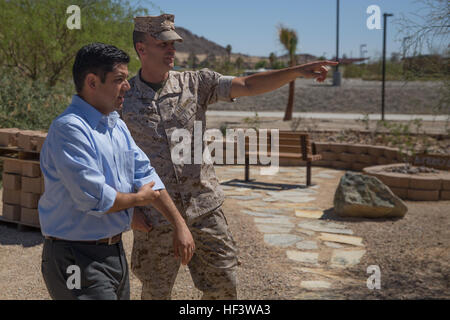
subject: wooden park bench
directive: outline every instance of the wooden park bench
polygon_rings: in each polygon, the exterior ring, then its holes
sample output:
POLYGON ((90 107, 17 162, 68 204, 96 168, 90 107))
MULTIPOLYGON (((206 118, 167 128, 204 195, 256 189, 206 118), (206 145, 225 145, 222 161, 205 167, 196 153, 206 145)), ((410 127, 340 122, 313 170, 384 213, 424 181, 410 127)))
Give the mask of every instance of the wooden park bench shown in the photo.
MULTIPOLYGON (((279 150, 278 155, 279 159, 298 159, 306 162, 306 186, 312 186, 311 171, 312 163, 322 159, 322 155, 317 154, 315 144, 311 142, 309 134, 303 132, 279 131, 279 150)), ((250 163, 249 159, 251 155, 256 155, 259 160, 259 148, 257 145, 256 148, 257 152, 249 152, 250 146, 248 139, 246 139, 245 160, 245 181, 250 181, 249 173, 250 171, 250 163)), ((271 147, 271 143, 270 130, 267 130, 267 154, 273 157, 270 153, 271 147)), ((260 137, 260 131, 258 131, 258 144, 260 137)))

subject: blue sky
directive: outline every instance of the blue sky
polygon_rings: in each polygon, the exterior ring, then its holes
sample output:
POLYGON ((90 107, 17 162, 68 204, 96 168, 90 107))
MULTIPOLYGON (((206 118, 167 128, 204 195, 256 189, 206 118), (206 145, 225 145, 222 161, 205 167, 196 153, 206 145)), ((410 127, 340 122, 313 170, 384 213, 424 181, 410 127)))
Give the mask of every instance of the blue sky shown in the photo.
MULTIPOLYGON (((336 0, 229 0, 225 1, 209 0, 163 0, 141 1, 135 0, 131 3, 138 3, 150 9, 151 15, 159 15, 161 10, 167 13, 175 14, 175 24, 186 28, 197 35, 202 36, 223 46, 230 44, 233 52, 261 56, 267 56, 272 52, 281 55, 285 53, 277 38, 277 26, 281 23, 285 26, 296 30, 300 41, 297 53, 308 53, 329 58, 335 55, 336 49, 336 0)), ((360 44, 366 44, 368 53, 364 56, 381 57, 383 30, 368 30, 366 22, 370 15, 365 12, 370 5, 378 5, 383 13, 393 13, 394 17, 389 18, 388 23, 387 51, 389 57, 391 52, 401 52, 402 44, 398 32, 399 28, 393 21, 402 15, 421 12, 423 5, 418 4, 415 0, 340 0, 340 57, 345 53, 349 57, 360 57, 360 44)), ((381 18, 381 27, 383 22, 381 18)))

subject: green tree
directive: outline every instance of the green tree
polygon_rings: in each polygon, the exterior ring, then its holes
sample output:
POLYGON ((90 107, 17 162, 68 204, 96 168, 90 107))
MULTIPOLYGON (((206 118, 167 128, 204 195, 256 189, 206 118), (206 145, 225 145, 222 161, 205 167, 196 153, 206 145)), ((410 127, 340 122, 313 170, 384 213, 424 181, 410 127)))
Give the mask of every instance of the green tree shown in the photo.
POLYGON ((196 55, 192 50, 189 56, 187 61, 190 68, 195 69, 197 68, 198 64, 198 59, 196 55))
POLYGON ((235 63, 237 69, 241 69, 244 63, 244 59, 243 61, 242 57, 239 56, 236 60, 235 63))
MULTIPOLYGON (((81 28, 70 30, 66 24, 71 14, 67 12, 67 8, 73 4, 74 0, 17 0, 13 1, 5 0, 0 0, 0 62, 1 66, 11 69, 19 70, 22 75, 34 80, 42 81, 53 87, 58 81, 70 78, 72 64, 77 51, 84 45, 93 42, 101 42, 114 45, 134 56, 134 51, 131 40, 134 16, 149 14, 146 9, 141 7, 133 8, 128 1, 112 0, 78 0, 76 4, 80 8, 81 28)), ((138 59, 131 59, 130 70, 136 70, 139 64, 138 59)))
POLYGON ((7 71, 0 67, 0 128, 4 128, 13 127, 21 129, 42 130, 48 130, 52 120, 65 109, 70 102, 73 91, 73 84, 70 80, 65 83, 61 82, 57 86, 50 88, 44 83, 39 81, 34 81, 28 78, 24 78, 22 74, 17 70, 11 70, 7 71))
MULTIPOLYGON (((298 37, 296 31, 292 29, 286 28, 281 25, 278 27, 279 35, 279 39, 281 43, 288 52, 290 59, 290 63, 289 61, 290 66, 294 66, 297 64, 296 59, 296 51, 298 43, 298 37)), ((295 80, 289 83, 289 96, 284 118, 283 120, 286 121, 292 120, 292 117, 294 100, 295 80)))
POLYGON ((265 60, 262 60, 258 61, 255 65, 255 69, 257 69, 266 68, 267 66, 267 61, 265 60))
POLYGON ((207 57, 204 62, 205 62, 207 68, 215 68, 215 67, 217 64, 217 60, 215 54, 211 53, 208 53, 207 57))
POLYGON ((277 60, 277 62, 276 60, 273 66, 273 69, 282 69, 287 67, 285 63, 282 61, 277 60))

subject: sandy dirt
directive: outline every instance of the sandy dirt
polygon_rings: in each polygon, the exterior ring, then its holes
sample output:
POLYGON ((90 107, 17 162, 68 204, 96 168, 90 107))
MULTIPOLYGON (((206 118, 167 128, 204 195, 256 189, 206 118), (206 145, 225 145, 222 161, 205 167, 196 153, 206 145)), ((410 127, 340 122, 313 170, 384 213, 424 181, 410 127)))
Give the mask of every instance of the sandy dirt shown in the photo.
MULTIPOLYGON (((449 289, 450 259, 450 237, 448 231, 450 227, 450 201, 428 202, 416 202, 406 201, 409 211, 403 219, 393 220, 345 219, 337 217, 333 211, 333 195, 340 178, 346 172, 337 170, 334 179, 322 180, 314 178, 319 172, 331 169, 314 167, 313 171, 313 181, 319 185, 319 193, 315 201, 307 205, 324 209, 325 214, 323 219, 345 225, 354 231, 354 236, 362 237, 367 251, 359 264, 353 267, 337 271, 326 266, 324 272, 331 272, 329 276, 336 280, 334 288, 318 290, 308 290, 300 287, 301 281, 324 280, 322 276, 315 276, 301 271, 302 264, 288 259, 286 255, 286 249, 269 245, 264 242, 264 235, 256 229, 253 218, 240 212, 242 208, 250 209, 252 204, 227 198, 224 204, 224 209, 232 232, 239 248, 238 289, 239 299, 413 299, 450 299, 449 289), (381 290, 369 290, 366 285, 368 265, 378 265, 381 270, 381 290)), ((19 231, 14 224, 0 223, 0 299, 49 299, 40 270, 40 263, 42 248, 42 236, 38 230, 27 230, 19 231)), ((181 267, 173 292, 173 299, 199 299, 202 295, 194 286, 189 274, 187 267, 181 267)), ((256 167, 252 167, 251 175, 259 182, 265 182, 275 186, 286 179, 292 179, 292 174, 286 173, 278 176, 276 181, 271 177, 258 176, 256 167)), ((221 168, 217 169, 218 175, 223 183, 235 179, 242 179, 244 167, 236 167, 235 175, 224 174, 221 168)), ((140 299, 141 283, 130 273, 131 299, 140 299)), ((123 237, 129 263, 132 243, 132 232, 126 232, 123 237)), ((320 246, 320 257, 328 256, 331 249, 320 246)), ((298 183, 304 184, 304 168, 298 168, 302 177, 298 183)), ((272 206, 284 206, 281 202, 272 206)))
MULTIPOLYGON (((241 263, 238 269, 238 299, 449 299, 450 249, 450 201, 428 202, 405 201, 409 211, 403 219, 392 220, 343 219, 336 216, 333 211, 333 197, 340 178, 346 172, 338 171, 333 179, 319 181, 319 194, 312 206, 322 208, 326 214, 324 219, 341 223, 352 229, 355 236, 362 237, 367 251, 358 265, 332 274, 333 279, 340 279, 332 289, 308 290, 300 287, 301 281, 324 279, 301 271, 300 266, 287 258, 285 249, 268 245, 264 241, 264 235, 257 230, 253 218, 240 212, 243 207, 249 209, 247 203, 227 198, 224 204, 224 211, 240 251, 239 258, 241 263), (371 265, 379 265, 382 275, 381 290, 369 290, 366 285, 367 269, 371 265)), ((40 264, 43 241, 40 231, 31 229, 18 230, 17 225, 0 222, 0 299, 50 299, 41 275, 40 264)), ((305 120, 299 124, 306 128, 341 132, 343 128, 363 130, 367 124, 355 121, 335 120, 305 120)), ((186 267, 181 267, 173 292, 173 299, 199 299, 202 295, 194 286, 186 267)), ((242 118, 208 118, 208 128, 219 128, 224 122, 233 127, 252 126, 244 123, 242 118)), ((260 128, 278 128, 290 131, 291 124, 280 120, 264 118, 260 123, 260 128)), ((428 133, 445 134, 445 123, 426 122, 423 127, 428 133)), ((130 273, 131 299, 140 299, 141 283, 130 273)), ((244 170, 241 166, 233 176, 223 174, 218 166, 218 177, 223 181, 243 178, 244 170)), ((132 232, 125 232, 123 240, 129 263, 132 247, 132 232)), ((258 181, 277 184, 290 177, 286 176, 269 177, 257 176, 258 181)), ((315 85, 305 91, 316 92, 310 105, 314 105, 314 99, 321 99, 319 90, 326 88, 315 85)), ((330 249, 321 247, 321 257, 329 255, 330 249)), ((313 167, 313 177, 321 171, 330 169, 313 167)), ((328 139, 330 134, 326 133, 314 140, 328 139)), ((449 148, 448 137, 441 147, 449 148)), ((369 94, 374 88, 361 87, 369 94)), ((274 110, 285 110, 283 103, 274 110)), ((312 109, 296 109, 296 111, 312 111, 312 109)), ((375 126, 373 122, 368 124, 370 130, 375 126)), ((326 87, 329 91, 340 89, 326 87)), ((423 108, 412 112, 424 112, 423 108)), ((335 110, 320 107, 325 111, 335 110)), ((306 168, 298 168, 302 173, 306 168)), ((3 203, 0 198, 0 210, 3 203)))

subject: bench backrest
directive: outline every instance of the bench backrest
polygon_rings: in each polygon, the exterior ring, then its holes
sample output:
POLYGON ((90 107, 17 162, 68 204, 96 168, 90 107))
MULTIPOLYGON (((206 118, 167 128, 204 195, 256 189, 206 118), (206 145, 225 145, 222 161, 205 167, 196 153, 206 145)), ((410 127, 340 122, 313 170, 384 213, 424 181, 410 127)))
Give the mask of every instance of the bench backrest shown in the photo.
MULTIPOLYGON (((304 132, 279 131, 279 152, 282 153, 301 154, 303 159, 306 160, 309 155, 315 154, 313 147, 311 143, 309 134, 304 132)), ((267 148, 263 144, 262 148, 270 152, 271 146, 271 134, 270 130, 263 132, 257 130, 256 145, 253 144, 253 141, 249 141, 249 137, 245 137, 246 152, 248 151, 250 146, 253 146, 257 151, 261 147, 259 142, 263 133, 266 133, 266 138, 267 148)), ((235 141, 235 147, 237 144, 235 141)))

